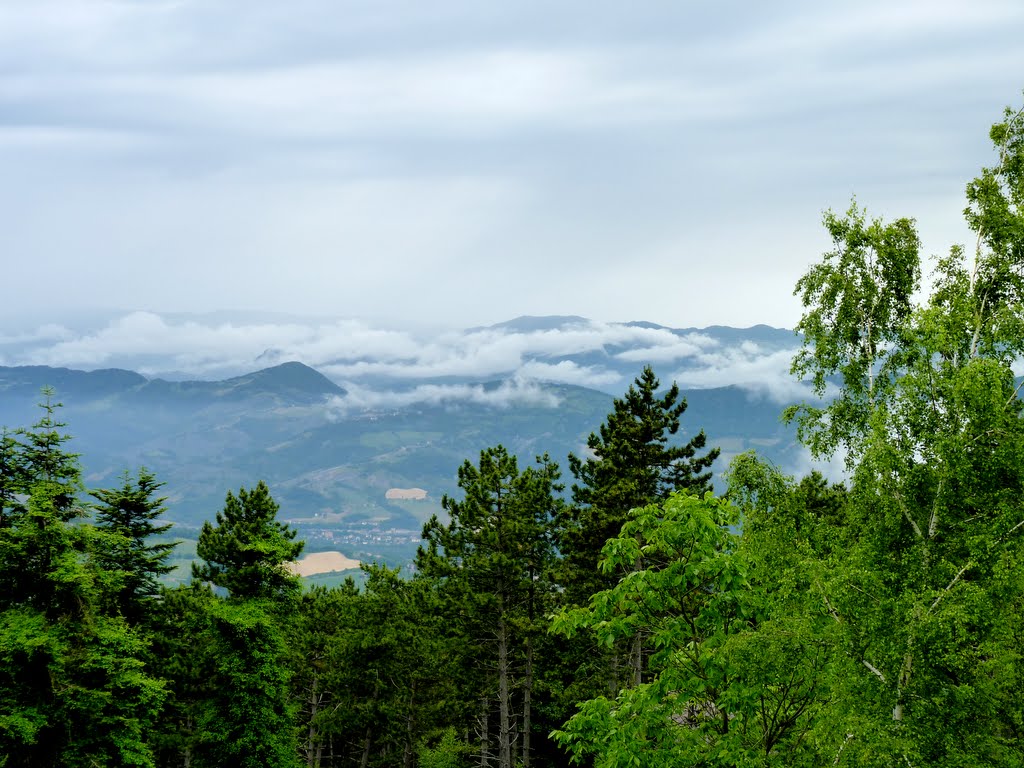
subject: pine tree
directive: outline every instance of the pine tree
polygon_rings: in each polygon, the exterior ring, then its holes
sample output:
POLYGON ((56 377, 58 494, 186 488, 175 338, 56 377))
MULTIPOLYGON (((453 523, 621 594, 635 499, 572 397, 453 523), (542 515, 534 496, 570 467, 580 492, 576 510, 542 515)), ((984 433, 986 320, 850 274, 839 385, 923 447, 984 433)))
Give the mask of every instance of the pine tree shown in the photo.
POLYGON ((237 496, 228 492, 223 510, 216 514, 216 526, 204 522, 197 544, 197 556, 206 562, 192 566, 193 578, 211 583, 227 590, 231 598, 246 599, 276 598, 295 594, 299 589, 300 579, 286 568, 286 564, 294 560, 302 553, 304 542, 294 542, 296 532, 275 518, 280 507, 272 498, 265 483, 261 480, 251 492, 242 487, 237 496))
POLYGON ((5 425, 0 432, 0 529, 10 525, 10 515, 20 508, 18 495, 23 493, 26 487, 24 466, 21 460, 21 445, 14 434, 5 425))
POLYGON ((280 621, 256 601, 218 600, 211 604, 210 657, 213 662, 213 696, 200 711, 198 729, 202 735, 199 764, 214 766, 237 766, 241 768, 291 768, 299 766, 295 729, 295 708, 289 697, 290 674, 286 662, 286 647, 280 621))
POLYGON ((604 542, 617 536, 630 510, 662 501, 674 491, 681 490, 701 495, 710 488, 710 468, 720 451, 715 447, 698 456, 707 443, 703 429, 684 444, 670 444, 670 438, 679 432, 681 418, 688 406, 675 383, 661 396, 656 395, 660 382, 648 365, 621 399, 614 399, 612 411, 597 432, 590 435, 587 444, 592 457, 582 458, 569 454, 569 467, 577 481, 572 487, 572 503, 561 522, 559 547, 565 560, 564 588, 571 603, 584 604, 591 594, 614 585, 616 574, 604 575, 597 568, 604 542))
POLYGON ((65 520, 69 506, 66 491, 59 483, 43 481, 36 484, 23 512, 0 532, 0 755, 6 756, 5 766, 152 766, 152 756, 147 741, 148 726, 153 722, 163 697, 163 685, 147 674, 142 659, 144 641, 118 616, 105 615, 101 608, 103 571, 82 554, 92 549, 95 532, 88 526, 74 525, 65 520))
POLYGON ((459 470, 459 487, 465 492, 462 501, 445 495, 441 502, 450 519, 446 526, 435 515, 424 527, 423 536, 427 543, 417 554, 417 567, 424 577, 442 579, 449 600, 453 629, 461 633, 474 690, 466 692, 480 702, 479 755, 482 764, 493 758, 499 768, 510 768, 516 761, 513 746, 525 744, 525 761, 528 765, 534 661, 531 653, 545 594, 551 590, 549 563, 554 554, 550 525, 560 506, 557 466, 543 456, 536 467, 519 472, 516 459, 501 446, 482 451, 478 466, 466 461, 459 470), (490 717, 493 704, 497 710, 496 724, 490 717), (521 681, 515 679, 515 670, 524 670, 521 681))
POLYGON ((81 490, 81 470, 77 454, 66 451, 65 444, 72 438, 62 430, 68 425, 58 419, 57 412, 64 404, 52 401, 55 393, 52 387, 44 387, 42 391, 43 401, 37 405, 45 412, 30 429, 18 430, 23 439, 19 453, 21 493, 30 494, 34 485, 41 483, 51 484, 56 490, 52 497, 56 510, 63 520, 69 520, 79 515, 81 510, 77 503, 77 495, 81 490))

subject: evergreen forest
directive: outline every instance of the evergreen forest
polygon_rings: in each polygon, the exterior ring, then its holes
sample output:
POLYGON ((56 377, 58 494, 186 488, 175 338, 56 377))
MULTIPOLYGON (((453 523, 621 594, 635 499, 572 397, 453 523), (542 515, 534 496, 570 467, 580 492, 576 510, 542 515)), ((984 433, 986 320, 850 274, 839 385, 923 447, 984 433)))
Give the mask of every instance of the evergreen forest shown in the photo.
POLYGON ((37 422, 0 433, 0 768, 155 766, 274 768, 545 768, 570 764, 603 768, 822 766, 1023 766, 1024 757, 1024 425, 1019 362, 1024 358, 1024 110, 1008 110, 991 131, 994 161, 966 186, 965 220, 977 239, 932 261, 924 257, 913 219, 874 219, 858 204, 823 216, 832 247, 797 283, 803 344, 791 373, 812 384, 819 399, 784 411, 815 458, 845 461, 845 481, 830 482, 818 472, 792 478, 752 452, 718 467, 719 452, 698 425, 681 437, 687 400, 646 366, 565 470, 546 453, 525 464, 501 445, 487 446, 458 468, 458 489, 425 524, 411 579, 381 564, 365 564, 363 584, 305 588, 289 566, 304 550, 264 481, 227 492, 221 509, 201 529, 191 583, 171 588, 163 581, 172 552, 161 480, 145 468, 125 473, 114 488, 87 488, 54 391, 44 390, 37 422))

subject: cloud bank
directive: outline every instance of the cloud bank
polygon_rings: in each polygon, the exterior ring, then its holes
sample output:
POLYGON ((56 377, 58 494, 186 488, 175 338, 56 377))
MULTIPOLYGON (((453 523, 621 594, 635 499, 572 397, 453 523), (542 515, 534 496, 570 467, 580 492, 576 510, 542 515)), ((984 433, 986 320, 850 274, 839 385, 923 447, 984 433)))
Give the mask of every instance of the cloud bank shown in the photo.
POLYGON ((497 402, 537 396, 531 384, 542 382, 581 386, 620 395, 645 364, 652 365, 665 384, 674 379, 685 389, 736 385, 780 402, 801 398, 806 390, 787 373, 797 340, 783 331, 770 331, 769 341, 732 341, 714 336, 715 330, 685 330, 584 320, 538 319, 535 325, 502 324, 494 327, 430 333, 378 327, 361 320, 271 319, 162 316, 151 312, 134 312, 112 318, 89 331, 75 331, 55 323, 0 337, 0 365, 43 365, 88 369, 117 367, 135 370, 149 377, 220 379, 294 360, 313 366, 351 392, 344 407, 385 407, 385 401, 375 402, 373 391, 389 391, 388 402, 441 402, 455 398, 497 402), (475 385, 491 380, 509 380, 511 389, 487 390, 475 385))

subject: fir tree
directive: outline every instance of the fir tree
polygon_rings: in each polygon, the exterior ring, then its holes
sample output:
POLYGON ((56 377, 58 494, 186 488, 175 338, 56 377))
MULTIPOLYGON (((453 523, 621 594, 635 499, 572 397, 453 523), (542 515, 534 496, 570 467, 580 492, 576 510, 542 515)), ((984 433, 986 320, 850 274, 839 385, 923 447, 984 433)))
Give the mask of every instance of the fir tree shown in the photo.
POLYGON ((109 535, 97 555, 101 568, 121 574, 121 582, 114 599, 118 611, 133 624, 142 620, 147 611, 147 603, 160 592, 159 578, 174 569, 166 562, 177 543, 171 542, 154 542, 151 538, 165 534, 171 527, 171 523, 157 523, 165 509, 163 504, 167 497, 153 497, 163 485, 150 471, 142 467, 134 479, 125 471, 119 488, 94 490, 90 494, 100 502, 94 506, 97 529, 109 535))

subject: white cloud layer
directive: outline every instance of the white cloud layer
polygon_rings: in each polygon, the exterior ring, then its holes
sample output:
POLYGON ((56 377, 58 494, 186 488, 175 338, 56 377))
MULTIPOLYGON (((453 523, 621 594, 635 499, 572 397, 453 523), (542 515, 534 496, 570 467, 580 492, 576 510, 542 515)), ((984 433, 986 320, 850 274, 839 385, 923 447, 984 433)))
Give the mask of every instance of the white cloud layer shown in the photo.
POLYGON ((559 404, 559 398, 550 392, 544 390, 534 381, 516 378, 501 382, 498 386, 489 388, 479 385, 421 385, 402 391, 370 389, 351 382, 344 382, 346 395, 328 398, 326 407, 329 416, 340 418, 351 412, 382 411, 403 409, 413 406, 454 406, 465 403, 504 408, 520 405, 529 405, 556 408, 559 404))
POLYGON ((393 397, 413 397, 417 403, 453 396, 507 399, 514 396, 533 396, 527 382, 548 382, 584 386, 619 395, 645 364, 652 364, 666 383, 673 379, 686 389, 739 385, 782 402, 804 394, 787 373, 794 349, 784 333, 780 341, 766 348, 748 341, 730 346, 706 333, 580 320, 542 327, 499 326, 458 332, 443 331, 432 334, 377 327, 362 320, 338 320, 166 317, 146 311, 114 317, 90 331, 73 331, 64 325, 46 325, 0 336, 0 365, 45 365, 87 369, 114 367, 134 369, 146 375, 219 379, 294 360, 314 367, 365 399, 372 386, 386 382, 402 391, 393 397), (454 379, 460 386, 489 380, 513 379, 516 389, 497 393, 473 388, 443 388, 454 379), (432 387, 405 388, 427 379, 432 387))

